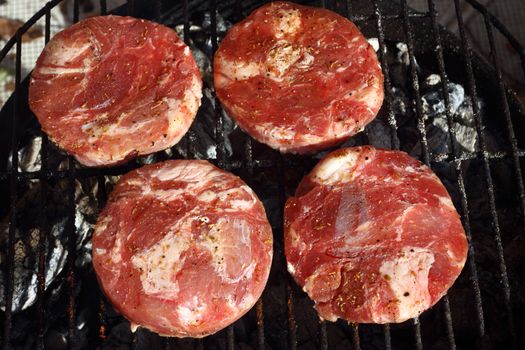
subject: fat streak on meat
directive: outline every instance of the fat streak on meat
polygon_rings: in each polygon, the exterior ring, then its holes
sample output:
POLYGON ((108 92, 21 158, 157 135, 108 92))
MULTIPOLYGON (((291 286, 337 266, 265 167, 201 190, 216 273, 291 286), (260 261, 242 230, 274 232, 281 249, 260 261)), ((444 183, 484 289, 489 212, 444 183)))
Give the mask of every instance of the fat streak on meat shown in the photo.
POLYGON ((259 8, 244 20, 232 27, 220 45, 214 59, 214 79, 218 97, 225 109, 235 120, 239 126, 257 140, 283 152, 300 153, 311 153, 339 143, 360 131, 375 117, 383 101, 383 76, 374 50, 354 24, 345 18, 331 11, 284 2, 273 2, 259 8))
POLYGON ((272 233, 263 206, 254 193, 241 179, 204 161, 194 160, 178 160, 148 165, 127 174, 120 179, 98 219, 93 236, 93 264, 102 289, 115 307, 134 324, 145 327, 162 335, 181 337, 202 337, 216 332, 232 323, 248 311, 260 297, 268 277, 272 258, 272 233))
POLYGON ((448 193, 436 175, 427 167, 403 152, 382 150, 369 147, 357 147, 338 150, 327 155, 301 182, 294 196, 288 200, 285 207, 285 250, 289 271, 315 303, 317 311, 323 319, 334 321, 341 318, 350 322, 369 323, 384 323, 401 322, 416 316, 436 303, 447 291, 461 272, 467 256, 467 241, 461 222, 448 193))
POLYGON ((88 166, 106 166, 121 163, 135 156, 148 154, 171 147, 179 141, 189 128, 200 104, 202 85, 200 73, 188 47, 179 39, 175 31, 159 24, 129 17, 109 16, 100 16, 81 21, 55 35, 42 52, 32 73, 29 94, 29 102, 43 129, 58 146, 74 156, 81 163, 88 166))

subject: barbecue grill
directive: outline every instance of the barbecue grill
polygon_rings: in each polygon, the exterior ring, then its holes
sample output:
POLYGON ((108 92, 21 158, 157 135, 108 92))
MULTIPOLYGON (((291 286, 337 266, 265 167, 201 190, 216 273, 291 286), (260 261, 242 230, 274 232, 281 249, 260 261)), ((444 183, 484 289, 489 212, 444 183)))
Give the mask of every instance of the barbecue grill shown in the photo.
MULTIPOLYGON (((0 321, 2 348, 205 349, 406 349, 500 349, 525 348, 525 276, 517 272, 525 266, 525 194, 522 170, 525 153, 525 112, 514 94, 504 84, 500 62, 505 58, 496 50, 495 37, 500 34, 519 55, 525 73, 525 50, 500 21, 475 0, 464 0, 483 17, 491 50, 489 59, 473 52, 463 21, 460 0, 454 0, 459 32, 450 34, 440 24, 433 0, 428 0, 428 12, 415 12, 404 1, 305 1, 301 3, 329 8, 354 21, 368 38, 377 38, 379 56, 385 77, 385 101, 376 121, 345 144, 350 145, 368 144, 407 151, 432 167, 446 185, 460 214, 469 242, 469 257, 463 272, 449 292, 434 308, 403 324, 375 325, 320 322, 310 301, 287 274, 283 250, 282 211, 286 197, 292 194, 299 180, 316 162, 318 157, 282 155, 256 142, 238 130, 217 102, 211 80, 211 60, 226 29, 264 1, 130 1, 110 12, 154 20, 179 30, 204 70, 204 98, 196 121, 184 139, 174 148, 109 169, 84 168, 54 147, 41 132, 27 101, 28 79, 22 79, 23 34, 43 18, 46 43, 51 36, 51 12, 62 0, 52 0, 19 29, 0 52, 0 62, 12 51, 16 55, 15 92, 0 112, 0 252, 2 290, 0 321), (132 334, 128 322, 118 315, 100 292, 90 262, 90 227, 118 176, 145 163, 172 158, 197 158, 204 158, 241 176, 264 201, 275 234, 274 258, 268 286, 252 311, 227 329, 203 339, 166 339, 141 328, 132 334)), ((80 20, 79 0, 73 1, 74 21, 80 20)), ((101 14, 107 14, 106 0, 100 0, 101 14)))

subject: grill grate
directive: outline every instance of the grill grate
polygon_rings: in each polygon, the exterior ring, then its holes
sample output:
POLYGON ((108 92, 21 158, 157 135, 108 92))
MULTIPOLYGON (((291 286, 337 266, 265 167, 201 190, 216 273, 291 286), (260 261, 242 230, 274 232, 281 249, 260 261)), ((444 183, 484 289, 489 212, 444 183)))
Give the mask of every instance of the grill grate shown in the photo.
MULTIPOLYGON (((374 0, 371 5, 359 1, 321 1, 315 5, 325 7, 347 16, 359 26, 371 25, 379 42, 379 57, 385 77, 385 95, 384 110, 392 148, 401 149, 402 141, 394 107, 395 99, 388 56, 387 40, 389 22, 400 24, 402 40, 406 42, 408 50, 411 99, 415 112, 422 161, 436 170, 444 163, 453 165, 456 190, 459 194, 459 209, 469 243, 469 259, 464 273, 468 274, 475 309, 476 339, 470 339, 470 347, 484 347, 488 336, 476 250, 473 238, 472 216, 467 189, 465 162, 477 161, 482 164, 488 211, 498 263, 500 285, 496 288, 502 293, 510 347, 517 348, 522 339, 517 339, 509 275, 504 253, 503 236, 497 204, 493 161, 511 160, 520 211, 520 224, 525 223, 525 191, 521 165, 525 152, 519 145, 514 128, 515 123, 509 102, 509 94, 503 81, 494 41, 494 28, 504 35, 515 50, 519 51, 525 73, 525 51, 499 21, 475 0, 465 0, 481 13, 484 19, 490 46, 494 78, 504 123, 507 146, 505 150, 492 150, 487 143, 485 127, 478 101, 477 61, 466 33, 458 0, 454 1, 459 30, 460 45, 459 49, 462 54, 468 94, 471 98, 479 150, 475 152, 462 151, 455 138, 456 133, 451 98, 447 86, 450 81, 447 72, 442 30, 439 25, 434 0, 428 0, 428 13, 413 13, 404 0, 390 12, 382 0, 374 0), (428 146, 424 108, 420 89, 414 26, 418 20, 427 21, 430 25, 437 69, 440 76, 450 143, 448 153, 433 152, 428 146)), ((40 224, 37 249, 38 259, 37 301, 35 306, 36 348, 44 348, 46 331, 46 242, 52 227, 46 216, 51 181, 64 181, 68 184, 66 196, 68 205, 67 232, 66 297, 64 321, 67 325, 67 342, 72 349, 78 347, 77 317, 79 278, 75 264, 77 253, 75 225, 75 183, 77 179, 96 178, 100 188, 98 202, 103 204, 106 199, 105 175, 119 175, 139 166, 137 161, 110 169, 77 168, 73 157, 67 157, 68 168, 64 170, 52 169, 49 165, 49 154, 51 147, 46 136, 42 134, 41 169, 33 172, 18 171, 18 150, 20 138, 18 119, 23 87, 21 73, 22 35, 41 18, 45 18, 45 43, 50 39, 50 11, 62 0, 52 0, 19 29, 0 52, 0 62, 14 46, 16 54, 15 89, 12 99, 9 152, 11 161, 5 171, 0 171, 0 181, 9 185, 9 223, 4 296, 6 308, 0 319, 3 328, 1 342, 3 349, 9 349, 14 323, 13 305, 15 258, 15 233, 19 218, 18 213, 19 185, 35 179, 41 183, 41 215, 36 219, 40 224)), ((250 137, 244 135, 241 160, 230 159, 225 145, 226 137, 223 111, 212 88, 213 111, 215 115, 214 136, 217 147, 216 159, 209 159, 223 169, 245 172, 248 184, 262 171, 274 169, 277 184, 275 194, 281 208, 285 204, 288 182, 286 169, 293 167, 308 168, 311 161, 303 158, 276 154, 270 159, 260 158, 250 137)), ((297 304, 301 297, 291 278, 287 277, 282 242, 282 213, 272 220, 276 239, 275 260, 272 274, 279 274, 283 295, 286 301, 286 318, 282 323, 283 340, 276 347, 295 349, 302 347, 297 304)), ((205 7, 211 14, 210 38, 212 47, 210 58, 219 46, 218 13, 225 11, 216 0, 193 3, 183 0, 180 11, 185 42, 190 43, 190 18, 193 7, 205 7)), ((445 296, 435 308, 444 321, 443 348, 456 349, 457 340, 454 330, 454 317, 449 297, 445 296)), ((256 328, 254 348, 265 349, 269 341, 265 332, 271 324, 265 324, 265 310, 273 297, 265 291, 255 307, 256 328)), ((109 336, 108 304, 99 290, 98 295, 98 334, 93 343, 102 344, 109 336)), ((343 327, 353 348, 360 349, 374 326, 351 324, 343 327)), ((378 328, 382 334, 375 332, 375 338, 382 338, 380 347, 388 349, 396 348, 395 335, 400 327, 388 324, 378 328)), ((321 320, 317 326, 315 344, 320 349, 334 348, 340 345, 330 343, 330 325, 321 320)), ((165 339, 161 341, 166 349, 192 347, 200 350, 206 347, 206 340, 185 340, 165 339)), ((420 319, 416 318, 409 322, 413 347, 423 350, 424 338, 420 319)), ((235 328, 234 324, 214 337, 223 337, 222 347, 231 350, 237 348, 235 328)), ((235 0, 230 4, 231 18, 237 22, 248 12, 246 2, 235 0)), ((197 155, 195 147, 196 134, 192 127, 183 141, 188 159, 197 155)), ((172 10, 162 1, 156 0, 151 5, 152 16, 157 19, 172 10)), ((129 0, 125 6, 126 13, 134 15, 140 7, 140 2, 129 0)), ((139 332, 132 334, 131 346, 138 349, 144 346, 139 332)), ((355 137, 366 144, 372 137, 368 126, 363 134, 355 137)), ((79 20, 79 0, 74 0, 73 17, 75 22, 79 20)), ((100 0, 101 15, 107 12, 106 0, 100 0)), ((250 9, 256 5, 249 2, 250 9)))

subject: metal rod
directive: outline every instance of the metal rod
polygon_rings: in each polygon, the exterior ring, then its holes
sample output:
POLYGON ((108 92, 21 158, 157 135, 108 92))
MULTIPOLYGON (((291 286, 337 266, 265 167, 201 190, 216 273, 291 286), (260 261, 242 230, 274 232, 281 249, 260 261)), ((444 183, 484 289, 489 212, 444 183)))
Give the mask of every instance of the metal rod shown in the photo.
MULTIPOLYGON (((99 289, 99 310, 98 314, 99 328, 99 339, 102 341, 106 339, 107 335, 106 309, 106 305, 104 300, 104 296, 99 289)), ((97 196, 98 207, 99 211, 102 210, 102 206, 106 203, 107 199, 107 192, 105 184, 105 179, 103 175, 99 175, 97 178, 98 189, 97 196)))
POLYGON ((400 149, 400 142, 397 133, 397 123, 392 103, 393 101, 391 81, 390 80, 389 68, 387 60, 387 47, 385 43, 385 37, 382 20, 383 16, 380 10, 377 0, 373 1, 376 24, 378 33, 379 53, 380 60, 384 76, 385 105, 388 112, 388 121, 391 131, 391 142, 394 149, 400 149))
POLYGON ((68 210, 69 214, 66 228, 68 233, 67 248, 68 254, 66 263, 67 267, 66 279, 67 281, 67 293, 68 297, 67 306, 68 334, 67 333, 68 344, 70 348, 76 348, 76 276, 75 272, 76 250, 76 239, 75 216, 75 163, 72 157, 68 155, 68 169, 69 175, 67 180, 68 196, 68 210))
POLYGON ((183 21, 184 19, 183 34, 185 43, 188 44, 189 42, 190 37, 189 24, 189 9, 188 0, 184 0, 183 3, 183 21))
POLYGON ((6 263, 4 298, 5 302, 4 325, 2 341, 2 349, 10 349, 10 337, 12 325, 12 305, 14 289, 14 267, 15 263, 14 254, 16 230, 16 222, 18 191, 18 184, 16 175, 18 171, 18 148, 17 121, 21 78, 21 61, 22 39, 22 33, 18 30, 16 34, 15 73, 15 89, 13 93, 13 108, 10 152, 11 154, 11 174, 9 184, 10 208, 8 238, 8 245, 6 263))
MULTIPOLYGON (((215 90, 213 90, 213 96, 216 103, 214 109, 216 117, 215 136, 216 141, 217 145, 217 158, 219 167, 223 168, 225 164, 225 146, 224 123, 222 115, 222 109, 218 100, 216 94, 215 90)), ((213 61, 213 57, 218 48, 217 20, 217 0, 212 0, 211 19, 211 30, 212 52, 212 56, 209 60, 213 61)))
POLYGON ((107 1, 105 0, 100 0, 100 9, 101 15, 106 15, 107 13, 107 1))
POLYGON ((355 323, 353 323, 352 325, 351 323, 352 334, 352 338, 354 349, 355 350, 360 350, 361 348, 360 344, 359 329, 359 325, 355 323))
POLYGON ((414 335, 415 346, 417 350, 422 350, 423 348, 421 334, 419 318, 417 317, 415 317, 414 319, 413 317, 414 335))
MULTIPOLYGON (((479 159, 481 152, 475 152, 471 153, 461 153, 454 159, 453 155, 446 153, 438 153, 433 155, 431 159, 431 163, 451 163, 468 161, 475 159, 479 159)), ((66 179, 68 175, 67 171, 61 170, 45 173, 40 170, 32 172, 18 172, 16 175, 19 180, 38 179, 66 179)), ((102 174, 115 176, 124 174, 138 167, 138 164, 129 163, 123 166, 116 166, 110 169, 104 169, 102 174)), ((257 168, 261 169, 276 168, 276 161, 268 159, 252 159, 254 169, 257 168)), ((76 171, 77 178, 87 178, 99 175, 102 171, 96 168, 81 168, 76 171)), ((233 170, 244 169, 246 161, 230 161, 224 165, 224 170, 233 170)), ((506 159, 510 157, 509 153, 501 151, 495 152, 487 152, 486 156, 488 160, 506 159)), ((7 180, 12 174, 8 171, 6 172, 0 172, 0 180, 7 180)), ((305 165, 301 161, 292 159, 289 164, 296 165, 305 165)), ((519 150, 518 154, 520 158, 525 157, 525 150, 519 150)))
POLYGON ((261 295, 261 297, 256 304, 257 325, 258 333, 257 331, 258 337, 258 347, 260 350, 264 350, 265 348, 264 322, 264 316, 263 299, 261 295))
POLYGON ((75 23, 79 21, 79 0, 74 0, 73 3, 73 23, 75 23))
POLYGON ((328 339, 327 335, 326 322, 324 321, 320 321, 319 324, 319 331, 320 345, 320 349, 323 350, 328 350, 328 339))
POLYGON ((297 350, 297 327, 295 318, 294 313, 294 300, 293 291, 289 283, 287 283, 286 288, 287 305, 288 323, 288 333, 289 349, 293 350, 297 350))
POLYGON ((134 14, 135 7, 134 4, 134 0, 127 0, 127 13, 129 16, 133 16, 134 14))
MULTIPOLYGON (((38 349, 44 349, 45 319, 45 294, 46 278, 45 274, 46 260, 46 251, 47 235, 50 230, 49 224, 47 220, 47 199, 49 191, 48 184, 46 178, 41 180, 41 192, 42 200, 40 214, 41 212, 40 222, 41 229, 39 230, 38 243, 38 262, 37 275, 38 279, 37 290, 37 337, 35 347, 38 349)), ((40 154, 41 160, 41 171, 46 174, 48 170, 48 138, 43 132, 40 137, 42 141, 40 154)), ((50 41, 50 24, 51 20, 50 13, 50 7, 48 2, 45 7, 45 18, 44 35, 45 45, 50 41)))
POLYGON ((413 35, 408 15, 408 8, 406 0, 401 0, 401 7, 403 15, 403 25, 407 43, 410 65, 410 76, 412 88, 414 96, 415 107, 418 123, 417 127, 419 131, 420 140, 422 148, 422 153, 423 161, 426 165, 430 165, 430 159, 427 140, 425 125, 422 107, 417 70, 417 64, 415 58, 413 40, 413 35))
MULTIPOLYGON (((464 54, 467 79, 468 90, 473 102, 472 104, 476 130, 481 151, 481 158, 485 177, 484 177, 487 187, 487 193, 492 222, 492 226, 494 233, 494 239, 497 249, 503 295, 507 314, 508 326, 511 337, 515 335, 511 303, 511 294, 501 237, 498 215, 496 209, 494 188, 489 160, 486 155, 486 145, 485 136, 483 132, 484 127, 481 120, 479 103, 476 84, 472 66, 472 52, 469 40, 465 32, 465 28, 461 11, 459 4, 459 0, 454 0, 463 53, 464 54)), ((515 344, 515 337, 511 340, 515 344)))
MULTIPOLYGON (((183 29, 183 38, 184 42, 188 45, 190 44, 190 36, 189 11, 189 7, 188 0, 183 0, 183 18, 184 22, 183 29)), ((195 158, 195 143, 196 139, 195 132, 191 126, 187 133, 185 146, 186 150, 186 158, 195 158)))
MULTIPOLYGON (((458 154, 459 152, 455 138, 455 130, 450 96, 447 88, 449 81, 446 72, 443 51, 434 0, 429 0, 428 4, 432 26, 433 34, 436 46, 436 54, 441 81, 449 132, 450 145, 452 151, 458 188, 461 195, 461 209, 463 220, 463 224, 469 245, 469 257, 468 262, 475 303, 477 312, 476 313, 478 329, 478 335, 480 339, 483 339, 485 332, 483 309, 475 259, 475 254, 471 235, 468 203, 464 185, 464 181, 458 154)), ((453 336, 453 327, 449 331, 453 336)), ((446 318, 451 313, 445 312, 446 318)), ((448 306, 448 298, 446 303, 448 306)))
POLYGON ((235 348, 235 339, 234 328, 233 324, 227 327, 227 349, 230 350, 234 350, 235 348))
POLYGON ((390 350, 392 349, 391 340, 390 325, 388 324, 384 324, 386 325, 383 325, 384 334, 385 348, 386 350, 390 350))
POLYGON ((451 314, 449 300, 448 295, 445 295, 442 300, 442 304, 443 312, 445 317, 445 321, 447 336, 449 343, 449 349, 454 350, 456 349, 455 339, 451 314))

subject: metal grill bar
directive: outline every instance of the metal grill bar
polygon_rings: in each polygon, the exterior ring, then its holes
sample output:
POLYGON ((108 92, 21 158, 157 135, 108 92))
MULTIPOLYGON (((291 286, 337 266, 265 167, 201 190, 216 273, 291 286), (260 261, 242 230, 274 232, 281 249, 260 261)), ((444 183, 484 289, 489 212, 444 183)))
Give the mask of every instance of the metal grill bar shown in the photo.
MULTIPOLYGON (((410 71, 411 83, 414 96, 415 106, 418 123, 417 127, 418 127, 423 156, 423 162, 430 167, 430 159, 427 140, 420 93, 419 88, 419 84, 413 44, 413 36, 408 14, 408 8, 406 0, 401 0, 401 8, 403 15, 403 24, 408 50, 410 66, 410 71)), ((415 345, 418 350, 423 349, 419 318, 415 317, 413 320, 414 328, 415 345)))
POLYGON ((469 211, 467 198, 464 186, 464 181, 461 166, 461 161, 458 161, 458 148, 454 137, 455 129, 453 119, 450 97, 447 87, 449 82, 445 67, 443 51, 434 0, 429 0, 428 4, 432 26, 433 34, 436 46, 436 53, 440 77, 442 84, 442 92, 444 99, 451 148, 454 159, 456 177, 459 191, 461 195, 461 210, 463 218, 463 224, 469 245, 469 257, 468 261, 470 273, 470 279, 473 287, 478 329, 480 339, 484 338, 485 330, 482 303, 476 264, 474 248, 472 241, 470 226, 469 211))
POLYGON ((134 0, 127 0, 127 14, 128 16, 132 16, 134 13, 134 8, 135 8, 134 4, 134 0))
MULTIPOLYGON (((183 27, 183 40, 188 46, 190 42, 189 7, 188 0, 183 0, 183 18, 184 22, 183 27)), ((190 127, 187 133, 186 140, 186 149, 187 157, 193 158, 195 154, 195 142, 196 138, 194 130, 190 127)), ((157 1, 159 9, 161 8, 160 0, 157 1)))
POLYGON ((384 331, 385 347, 386 350, 390 350, 392 349, 391 342, 390 326, 389 324, 385 324, 383 327, 384 331))
POLYGON ((257 342, 259 350, 264 350, 265 346, 264 324, 264 317, 263 310, 264 312, 263 304, 262 295, 261 298, 257 301, 256 306, 257 328, 257 338, 258 342, 257 342))
MULTIPOLYGON (((106 326, 106 306, 104 296, 101 290, 98 290, 99 296, 99 309, 98 313, 99 329, 99 339, 102 341, 106 339, 106 335, 107 331, 106 326)), ((99 205, 99 210, 101 210, 101 204, 106 203, 107 199, 105 181, 104 177, 100 174, 97 178, 98 188, 97 201, 99 205)))
POLYGON ((293 350, 297 350, 297 327, 294 315, 294 299, 293 290, 288 282, 286 286, 287 305, 288 323, 288 327, 289 349, 293 350))
MULTIPOLYGON (((448 153, 440 153, 434 154, 431 158, 431 163, 453 163, 457 162, 461 163, 468 160, 479 159, 481 152, 477 152, 471 154, 465 153, 461 153, 456 157, 448 153)), ((18 180, 40 179, 66 179, 68 174, 66 170, 60 170, 46 173, 40 170, 32 172, 18 172, 17 175, 18 180)), ((121 175, 138 167, 138 164, 130 164, 122 166, 117 166, 113 168, 104 170, 106 175, 121 175)), ((99 175, 99 170, 90 168, 81 168, 76 171, 77 178, 87 178, 99 175)), ((274 161, 270 160, 266 160, 252 159, 253 164, 253 168, 263 169, 276 167, 274 161)), ((246 161, 232 161, 224 165, 224 170, 233 170, 244 169, 246 161)), ((507 152, 501 151, 491 153, 487 152, 486 156, 488 160, 506 159, 511 156, 507 152)), ((11 174, 10 172, 0 172, 0 180, 7 180, 11 174)), ((288 162, 292 165, 298 165, 303 164, 299 161, 293 159, 288 162)), ((519 159, 525 157, 525 150, 518 150, 519 159)))
POLYGON ((227 349, 230 350, 234 350, 235 348, 235 340, 234 328, 233 324, 227 327, 227 349))
POLYGON ((76 294, 75 290, 76 286, 75 259, 76 261, 76 230, 74 222, 75 218, 75 165, 74 160, 70 157, 68 157, 69 174, 67 187, 68 197, 68 213, 69 211, 67 226, 66 230, 68 235, 67 249, 68 253, 66 265, 67 265, 67 274, 66 272, 68 303, 67 301, 68 339, 68 344, 70 348, 75 348, 76 342, 76 294))
POLYGON ((423 349, 421 334, 419 318, 418 317, 414 317, 412 321, 413 321, 414 329, 414 338, 416 349, 421 350, 423 349))
POLYGON ((449 347, 451 350, 455 350, 456 348, 453 326, 450 308, 449 299, 447 294, 443 297, 442 302, 443 312, 445 316, 446 329, 447 337, 449 341, 449 347))
MULTIPOLYGON (((75 293, 76 283, 75 263, 77 254, 76 247, 75 209, 75 162, 72 156, 68 156, 67 182, 68 208, 68 216, 66 230, 68 236, 67 243, 67 249, 68 253, 66 265, 67 265, 66 279, 67 283, 67 294, 68 298, 67 307, 68 335, 67 333, 68 346, 72 349, 76 347, 76 291, 75 293)), ((75 24, 79 20, 79 5, 78 1, 74 1, 74 13, 73 18, 75 24)))
POLYGON ((345 8, 347 16, 351 21, 354 21, 354 17, 352 12, 352 4, 351 0, 346 0, 345 3, 345 8))
POLYGON ((326 322, 324 321, 320 321, 319 324, 319 329, 320 345, 320 349, 323 350, 327 350, 328 348, 328 340, 327 335, 326 322))
POLYGON ((100 9, 101 15, 106 15, 107 11, 107 1, 105 0, 100 0, 100 9))
POLYGON ((415 108, 418 121, 418 128, 422 150, 423 161, 426 165, 430 165, 430 159, 427 139, 422 107, 420 91, 419 90, 419 84, 417 72, 417 65, 415 59, 412 28, 409 19, 408 8, 406 0, 401 0, 401 10, 403 14, 403 24, 405 36, 407 43, 410 65, 410 75, 413 95, 414 93, 413 99, 415 103, 415 108))
MULTIPOLYGON (((215 133, 216 133, 217 152, 218 164, 222 169, 226 163, 225 158, 225 146, 224 123, 221 106, 217 98, 215 90, 213 88, 213 97, 215 105, 216 125, 215 133)), ((213 58, 218 48, 217 18, 217 0, 212 0, 211 17, 211 32, 212 52, 210 59, 213 63, 213 58)), ((235 347, 235 337, 233 325, 230 325, 227 329, 227 344, 228 350, 233 350, 235 347)))
MULTIPOLYGON (((45 271, 46 261, 46 247, 47 235, 49 232, 49 224, 46 219, 47 209, 47 199, 49 191, 47 180, 41 180, 41 197, 42 195, 40 226, 38 241, 38 267, 37 274, 38 278, 37 293, 37 332, 36 349, 44 349, 45 317, 45 303, 44 296, 46 281, 45 271)), ((45 174, 48 170, 48 148, 49 144, 47 136, 42 132, 42 143, 40 155, 41 157, 41 169, 45 174)), ((45 7, 45 24, 44 35, 45 45, 50 41, 50 25, 51 19, 50 15, 51 9, 48 2, 45 7)))
MULTIPOLYGON (((393 99, 392 92, 392 88, 390 78, 389 67, 387 61, 387 47, 385 43, 385 35, 383 25, 383 16, 379 7, 377 0, 373 0, 374 14, 378 36, 379 50, 379 56, 384 77, 384 90, 385 96, 384 100, 388 113, 388 121, 391 132, 391 142, 394 149, 398 150, 400 146, 399 139, 397 133, 397 123, 392 104, 393 99)), ((384 330, 385 348, 389 350, 391 349, 391 339, 390 328, 388 324, 385 324, 383 330, 384 330)))
POLYGON ((184 0, 183 3, 183 19, 184 23, 183 28, 183 34, 185 43, 188 44, 189 42, 190 35, 189 28, 189 15, 188 0, 184 0))
POLYGON ((378 34, 379 52, 380 60, 384 76, 384 85, 385 97, 384 101, 388 112, 388 121, 391 131, 391 142, 394 149, 398 150, 400 146, 400 142, 397 133, 397 123, 392 104, 393 99, 392 92, 392 88, 390 78, 389 68, 387 60, 387 47, 385 43, 385 37, 383 25, 383 16, 380 10, 377 0, 373 0, 374 12, 374 17, 378 34))
POLYGON ((504 84, 500 67, 499 66, 499 61, 494 39, 492 27, 486 8, 483 12, 484 20, 489 41, 490 47, 490 54, 496 73, 501 102, 506 124, 508 140, 512 151, 513 165, 517 184, 519 191, 519 197, 522 213, 522 218, 525 219, 525 191, 519 159, 517 141, 511 117, 504 84))
POLYGON ((17 128, 17 120, 19 97, 21 78, 21 62, 22 40, 22 32, 17 30, 16 34, 15 79, 14 101, 12 119, 11 142, 11 173, 9 185, 10 189, 10 212, 8 238, 8 248, 6 260, 6 279, 4 292, 5 310, 2 348, 6 349, 10 348, 10 342, 12 311, 12 306, 14 287, 14 250, 16 230, 16 223, 18 191, 18 185, 16 175, 18 171, 18 156, 17 147, 18 143, 17 128))
POLYGON ((79 0, 74 0, 73 5, 73 23, 75 23, 79 21, 79 0))
MULTIPOLYGON (((215 137, 217 145, 217 158, 219 167, 223 168, 225 165, 225 143, 224 126, 224 122, 222 114, 222 108, 219 103, 216 94, 214 87, 213 90, 213 97, 215 105, 214 108, 216 119, 215 137)), ((212 0, 211 19, 211 30, 212 52, 212 57, 209 58, 213 63, 213 57, 218 48, 217 21, 216 14, 217 16, 217 0, 212 0)), ((213 64, 212 69, 213 71, 213 64)))
POLYGON ((352 338, 354 349, 355 350, 361 350, 359 332, 359 325, 355 323, 351 325, 352 333, 352 338))
POLYGON ((512 338, 512 342, 515 343, 515 335, 510 298, 510 288, 501 238, 498 216, 496 210, 494 188, 489 160, 486 156, 486 145, 478 102, 477 89, 472 66, 472 53, 468 37, 466 36, 464 24, 459 4, 459 0, 455 0, 455 5, 456 15, 458 22, 463 53, 465 58, 465 64, 469 94, 472 98, 473 102, 472 104, 474 115, 476 130, 478 137, 485 176, 488 191, 487 191, 494 235, 494 239, 497 247, 501 280, 504 296, 506 310, 508 318, 508 324, 509 332, 512 338))

